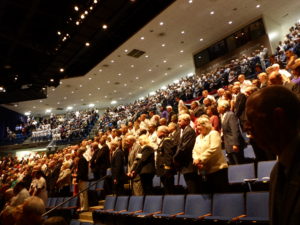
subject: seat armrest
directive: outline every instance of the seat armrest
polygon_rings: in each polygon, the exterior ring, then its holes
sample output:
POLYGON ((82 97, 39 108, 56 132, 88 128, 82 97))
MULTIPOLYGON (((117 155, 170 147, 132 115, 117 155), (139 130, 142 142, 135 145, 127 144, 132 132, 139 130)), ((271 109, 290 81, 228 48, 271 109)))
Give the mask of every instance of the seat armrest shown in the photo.
POLYGON ((138 211, 130 212, 129 215, 133 215, 133 214, 142 212, 142 210, 136 210, 138 211))
POLYGON ((116 213, 126 212, 128 210, 119 210, 121 211, 117 211, 116 213))
POLYGON ((162 211, 158 211, 156 212, 150 213, 145 216, 152 216, 158 214, 162 213, 160 212, 162 211))
POLYGON ((172 214, 168 217, 175 217, 179 215, 184 215, 184 212, 178 212, 180 213, 172 214))
POLYGON ((257 178, 252 178, 254 179, 245 179, 242 181, 247 182, 254 182, 258 180, 257 178))
POLYGON ((207 213, 209 214, 202 215, 197 218, 200 219, 204 219, 205 217, 212 216, 212 214, 211 213, 207 213))
POLYGON ((248 216, 244 214, 241 215, 233 218, 232 217, 232 221, 237 221, 241 218, 248 216))

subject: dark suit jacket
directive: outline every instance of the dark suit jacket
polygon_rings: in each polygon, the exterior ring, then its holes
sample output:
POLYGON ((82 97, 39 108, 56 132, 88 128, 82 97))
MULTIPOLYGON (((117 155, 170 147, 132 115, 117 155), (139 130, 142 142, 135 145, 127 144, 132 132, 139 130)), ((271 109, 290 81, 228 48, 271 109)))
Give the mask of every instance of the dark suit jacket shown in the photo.
POLYGON ((84 156, 81 156, 78 163, 77 176, 77 180, 87 181, 89 180, 88 177, 88 163, 84 156))
POLYGON ((245 110, 247 97, 246 96, 245 94, 241 93, 239 93, 236 98, 235 107, 234 112, 237 118, 240 120, 241 124, 243 124, 246 120, 245 110))
POLYGON ((172 116, 176 114, 174 113, 176 112, 172 111, 168 113, 167 123, 170 123, 171 121, 172 116))
POLYGON ((154 150, 152 147, 148 146, 144 146, 137 154, 141 154, 141 158, 136 158, 137 163, 134 165, 132 170, 136 172, 138 174, 154 174, 155 172, 154 154, 154 150))
POLYGON ((125 157, 124 153, 121 149, 117 149, 113 154, 111 160, 111 167, 112 177, 113 181, 115 179, 119 182, 117 183, 124 182, 126 178, 125 171, 125 157))
POLYGON ((224 141, 225 149, 227 153, 231 153, 232 151, 232 146, 235 145, 240 147, 240 149, 241 151, 244 147, 245 143, 240 131, 237 118, 236 117, 233 112, 229 111, 227 111, 225 117, 222 122, 222 126, 224 141))
POLYGON ((104 175, 106 174, 106 170, 110 167, 109 152, 109 148, 106 144, 104 145, 103 145, 101 149, 99 149, 94 153, 92 158, 90 162, 91 163, 91 167, 94 173, 98 173, 104 175))
POLYGON ((195 143, 196 135, 195 131, 188 125, 184 130, 178 144, 176 152, 173 158, 175 162, 179 167, 182 173, 184 174, 188 173, 192 173, 196 171, 196 169, 193 165, 192 153, 193 149, 195 143))
POLYGON ((162 140, 158 147, 157 153, 156 172, 157 175, 160 176, 164 175, 168 173, 172 173, 174 170, 173 159, 174 151, 172 139, 167 137, 162 140))
POLYGON ((200 105, 193 110, 195 117, 197 117, 197 118, 204 114, 205 114, 205 110, 203 106, 201 105, 200 105))
POLYGON ((287 170, 281 169, 283 167, 278 163, 275 165, 271 173, 270 192, 270 225, 300 225, 300 155, 299 151, 300 145, 300 138, 298 137, 297 143, 293 146, 293 150, 294 154, 293 157, 293 161, 290 166, 287 170), (279 175, 283 172, 284 176, 279 175))

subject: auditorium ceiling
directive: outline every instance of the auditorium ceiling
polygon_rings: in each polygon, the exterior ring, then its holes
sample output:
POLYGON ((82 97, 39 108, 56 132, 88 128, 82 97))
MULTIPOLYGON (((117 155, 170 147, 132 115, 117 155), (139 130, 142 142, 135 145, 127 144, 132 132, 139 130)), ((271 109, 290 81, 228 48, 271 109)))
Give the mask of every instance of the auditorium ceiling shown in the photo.
MULTIPOLYGON (((65 10, 52 7, 53 13, 46 9, 50 5, 45 5, 45 12, 42 10, 40 19, 47 15, 54 20, 56 25, 41 30, 41 36, 36 30, 36 36, 25 39, 33 38, 38 43, 47 42, 52 46, 53 52, 49 52, 48 58, 43 54, 45 50, 37 46, 30 46, 42 55, 37 54, 35 60, 41 59, 39 64, 28 61, 25 53, 19 60, 24 63, 24 72, 29 73, 34 69, 33 79, 46 77, 49 86, 46 90, 47 98, 21 102, 17 101, 2 105, 3 106, 22 113, 28 112, 43 115, 51 109, 53 113, 62 113, 68 110, 84 109, 89 107, 104 108, 131 102, 147 95, 183 77, 194 73, 193 54, 205 48, 264 15, 283 24, 294 22, 300 19, 298 14, 300 7, 300 1, 292 0, 287 3, 280 0, 263 0, 259 1, 247 0, 242 1, 230 0, 188 0, 166 1, 145 1, 149 4, 143 4, 138 0, 127 1, 113 0, 98 0, 94 8, 100 11, 94 12, 97 16, 91 16, 80 10, 85 4, 75 4, 71 7, 62 5, 65 10), (61 13, 66 11, 72 14, 72 22, 77 30, 65 31, 61 25, 65 18, 61 13), (110 1, 123 3, 108 6, 110 1), (55 36, 58 40, 54 41, 50 38, 51 34, 55 36), (80 5, 78 12, 73 7, 80 5), (140 4, 135 9, 134 4, 140 4), (76 26, 77 18, 80 24, 76 26), (98 40, 104 37, 102 43, 98 40), (79 18, 84 14, 85 19, 79 18), (121 14, 113 19, 117 13, 121 14), (61 51, 61 55, 54 52, 61 51), (97 24, 97 29, 93 26, 97 24), (61 43, 57 45, 59 39, 61 43), (26 66, 29 62, 30 66, 26 66)), ((19 44, 26 45, 26 41, 22 42, 16 37, 14 45, 10 45, 5 55, 1 56, 1 72, 9 70, 10 64, 3 56, 14 56, 19 44)), ((25 35, 24 27, 14 27, 18 34, 25 35)), ((0 40, 6 38, 0 28, 0 40)), ((36 10, 33 8, 29 8, 24 6, 24 10, 36 10)), ((56 5, 65 4, 57 0, 56 5)), ((33 23, 26 26, 34 27, 33 23)), ((12 4, 10 0, 5 4, 12 4)), ((38 5, 38 0, 34 1, 38 5)))

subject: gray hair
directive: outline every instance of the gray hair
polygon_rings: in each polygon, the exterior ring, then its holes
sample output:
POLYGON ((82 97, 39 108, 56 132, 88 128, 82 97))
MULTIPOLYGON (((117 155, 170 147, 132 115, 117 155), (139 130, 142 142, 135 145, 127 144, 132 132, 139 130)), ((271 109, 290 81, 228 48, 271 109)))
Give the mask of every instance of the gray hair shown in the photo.
POLYGON ((191 119, 190 115, 186 113, 182 114, 179 115, 179 119, 182 119, 186 121, 190 121, 191 119))
POLYGON ((208 130, 211 130, 212 129, 212 125, 210 121, 207 117, 199 117, 196 121, 197 126, 199 124, 204 127, 208 130))
POLYGON ((159 126, 157 131, 160 132, 164 132, 162 133, 168 134, 169 133, 168 128, 167 126, 159 126))

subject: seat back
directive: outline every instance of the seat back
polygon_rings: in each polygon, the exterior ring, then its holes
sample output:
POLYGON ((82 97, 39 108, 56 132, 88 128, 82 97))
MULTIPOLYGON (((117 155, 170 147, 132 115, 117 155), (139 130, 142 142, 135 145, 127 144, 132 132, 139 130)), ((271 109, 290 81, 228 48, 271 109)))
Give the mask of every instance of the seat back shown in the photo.
POLYGON ((143 212, 147 213, 151 213, 161 211, 162 207, 162 201, 163 197, 161 195, 151 196, 153 195, 149 195, 145 197, 144 207, 143 208, 143 212))
POLYGON ((106 175, 109 176, 111 176, 112 175, 111 168, 108 168, 106 171, 106 175))
POLYGON ((179 179, 179 185, 184 187, 185 189, 187 186, 187 185, 184 178, 183 174, 180 174, 179 179))
POLYGON ((231 165, 228 168, 228 180, 230 184, 237 183, 243 183, 245 179, 254 179, 255 177, 255 170, 254 163, 249 163, 249 164, 231 165))
POLYGON ((270 180, 270 175, 273 168, 277 161, 275 160, 273 161, 264 161, 258 162, 257 176, 259 181, 263 181, 266 180, 266 181, 270 180))
POLYGON ((244 194, 242 193, 227 193, 225 194, 214 194, 213 197, 212 215, 215 216, 221 216, 228 217, 232 218, 240 215, 245 214, 244 199, 244 194))
POLYGON ((100 180, 102 181, 98 181, 96 185, 96 190, 100 190, 104 189, 104 180, 100 180))
POLYGON ((211 195, 187 195, 185 203, 185 214, 188 215, 192 215, 199 216, 211 213, 211 203, 212 205, 211 195))
POLYGON ((104 206, 104 210, 110 209, 114 209, 116 200, 116 196, 106 196, 104 206))
POLYGON ((246 149, 245 147, 244 150, 244 158, 256 159, 254 158, 256 158, 252 145, 247 145, 246 149))
MULTIPOLYGON (((58 198, 57 199, 57 200, 55 204, 55 206, 57 206, 63 202, 64 201, 64 197, 60 197, 58 198)), ((61 205, 61 207, 62 207, 62 206, 61 205)))
POLYGON ((143 196, 131 196, 129 202, 128 211, 130 212, 134 212, 140 210, 144 209, 143 208, 143 204, 144 198, 143 196))
POLYGON ((47 203, 47 207, 52 208, 50 207, 55 207, 55 206, 57 199, 58 198, 52 197, 50 198, 48 198, 47 203))
POLYGON ((70 225, 80 225, 80 221, 76 220, 72 219, 74 220, 71 220, 70 225))
POLYGON ((74 208, 78 206, 78 197, 76 197, 72 199, 68 202, 68 207, 74 207, 74 208))
POLYGON ((262 219, 263 220, 268 220, 269 218, 269 192, 248 192, 246 195, 246 212, 247 216, 252 217, 257 217, 262 219))
POLYGON ((175 214, 180 212, 184 212, 185 195, 166 195, 164 196, 162 212, 164 214, 175 214))
POLYGON ((155 175, 152 182, 153 182, 153 187, 161 187, 161 181, 159 176, 155 175))
POLYGON ((116 199, 115 211, 127 210, 128 203, 129 197, 130 196, 118 196, 117 201, 116 199))

